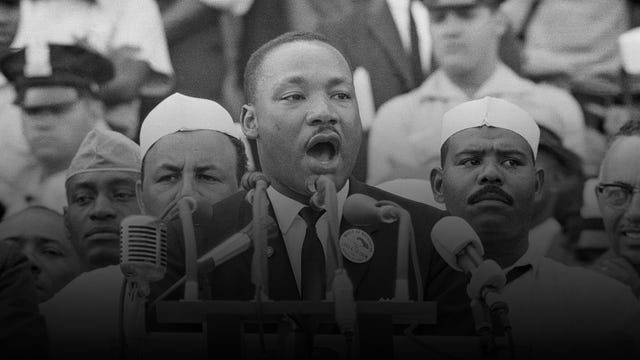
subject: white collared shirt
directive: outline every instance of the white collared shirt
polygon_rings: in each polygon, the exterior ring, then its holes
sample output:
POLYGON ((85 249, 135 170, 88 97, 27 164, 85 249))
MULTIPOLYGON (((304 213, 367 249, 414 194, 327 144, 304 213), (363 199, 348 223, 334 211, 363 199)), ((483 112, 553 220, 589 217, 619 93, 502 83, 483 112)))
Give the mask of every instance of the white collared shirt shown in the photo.
POLYGON ((419 40, 420 57, 422 68, 425 73, 429 73, 431 66, 431 37, 429 27, 429 18, 428 11, 422 1, 400 0, 386 0, 404 48, 408 55, 411 51, 411 43, 409 26, 409 17, 408 6, 411 1, 411 9, 416 27, 419 40))
POLYGON ((517 346, 530 349, 532 358, 566 357, 571 358, 615 358, 617 355, 609 356, 610 352, 620 351, 632 358, 631 353, 635 354, 640 349, 631 347, 640 345, 640 305, 628 287, 614 280, 581 267, 571 267, 540 255, 535 248, 529 247, 526 253, 511 266, 502 270, 506 273, 515 267, 531 264, 532 268, 505 286, 502 291, 502 297, 509 307, 509 316, 517 346))
MULTIPOLYGON (((301 258, 303 242, 306 230, 306 225, 305 221, 299 214, 300 210, 307 206, 292 199, 280 193, 270 186, 267 190, 267 192, 275 213, 277 223, 282 234, 299 291, 301 288, 301 258)), ((328 225, 328 216, 326 212, 318 219, 316 226, 316 230, 324 250, 326 259, 327 246, 327 242, 329 238, 328 225)), ((345 201, 349 191, 349 180, 337 193, 338 220, 342 218, 342 212, 345 201)))

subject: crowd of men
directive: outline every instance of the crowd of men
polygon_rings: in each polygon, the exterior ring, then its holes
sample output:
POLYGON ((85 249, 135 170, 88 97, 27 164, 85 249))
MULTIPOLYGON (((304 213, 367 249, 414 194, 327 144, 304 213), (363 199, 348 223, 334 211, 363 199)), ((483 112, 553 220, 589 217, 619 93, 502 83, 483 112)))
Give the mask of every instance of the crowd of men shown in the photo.
MULTIPOLYGON (((484 292, 473 292, 475 277, 458 271, 432 242, 432 228, 449 215, 467 222, 478 237, 482 255, 505 281, 494 287, 508 306, 509 327, 494 326, 495 336, 506 336, 529 358, 634 358, 640 354, 640 195, 640 120, 629 111, 624 121, 594 123, 584 112, 592 107, 566 90, 586 77, 571 81, 534 82, 535 63, 514 61, 508 40, 515 40, 513 15, 524 0, 353 1, 346 13, 317 23, 317 32, 298 31, 276 34, 255 47, 243 65, 241 107, 229 109, 235 102, 171 93, 145 112, 143 94, 166 92, 173 73, 163 31, 170 35, 205 6, 250 16, 261 1, 243 1, 230 6, 223 1, 193 1, 185 8, 143 0, 105 4, 101 1, 0 0, 0 81, 0 123, 4 125, 0 150, 0 353, 17 358, 117 358, 137 351, 142 356, 202 355, 202 349, 174 334, 192 330, 162 328, 151 302, 180 299, 190 285, 174 286, 188 272, 181 207, 188 198, 196 225, 196 254, 199 258, 238 233, 254 242, 254 228, 265 227, 268 239, 263 257, 269 274, 266 286, 269 301, 324 301, 334 296, 327 268, 343 262, 355 301, 391 299, 398 295, 397 268, 407 265, 406 300, 436 302, 436 323, 414 329, 422 335, 484 338, 477 305, 490 306, 484 292), (128 341, 124 308, 133 285, 121 269, 121 221, 135 214, 160 220, 168 229, 166 274, 145 292, 148 307, 146 329, 164 336, 139 348, 128 341), (411 259, 404 265, 396 255, 401 244, 398 222, 360 223, 349 221, 342 208, 354 194, 373 199, 376 204, 401 208, 410 215, 411 259), (266 177, 267 219, 253 219, 256 190, 248 189, 246 175, 256 171, 266 177), (314 185, 320 175, 335 187, 338 230, 327 205, 317 206, 314 185), (81 23, 75 27, 37 26, 37 18, 56 10, 81 23), (576 249, 590 241, 610 244, 587 260, 576 249), (146 22, 131 16, 138 10, 151 19, 146 22), (584 220, 587 207, 598 219, 584 220), (126 33, 143 29, 132 41, 126 33), (108 19, 122 19, 116 27, 108 19)), ((256 300, 255 250, 249 248, 198 274, 197 296, 204 300, 256 300)), ((308 359, 340 356, 315 345, 318 323, 306 317, 289 316, 288 320, 305 346, 295 354, 308 359)), ((520 27, 532 23, 530 38, 535 38, 536 15, 546 13, 544 2, 533 1, 520 27)), ((386 343, 364 340, 362 357, 384 354, 386 343)), ((620 96, 633 98, 633 86, 620 96)))

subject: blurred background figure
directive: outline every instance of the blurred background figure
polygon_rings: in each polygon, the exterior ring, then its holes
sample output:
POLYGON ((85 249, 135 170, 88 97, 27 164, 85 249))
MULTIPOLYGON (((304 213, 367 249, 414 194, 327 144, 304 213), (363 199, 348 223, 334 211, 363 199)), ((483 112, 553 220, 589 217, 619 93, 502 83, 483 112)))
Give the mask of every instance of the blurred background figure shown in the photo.
POLYGON ((573 94, 580 104, 584 112, 588 138, 585 168, 587 176, 595 178, 607 146, 606 136, 616 133, 607 131, 608 123, 619 122, 618 128, 623 122, 616 121, 621 117, 629 119, 625 106, 630 104, 640 93, 640 79, 636 77, 630 78, 621 71, 621 55, 617 40, 619 36, 632 27, 640 25, 639 1, 619 0, 606 1, 592 0, 559 0, 555 1, 533 0, 507 0, 501 8, 509 18, 523 45, 523 72, 525 76, 537 82, 544 82, 565 88, 573 94))
POLYGON ((34 159, 19 164, 12 164, 16 169, 14 173, 5 174, 5 191, 0 195, 9 215, 31 204, 43 205, 60 212, 65 204, 64 182, 65 172, 82 141, 89 131, 96 127, 105 127, 103 105, 98 94, 102 85, 109 81, 113 76, 113 68, 110 61, 97 53, 75 46, 40 43, 9 53, 0 60, 0 67, 4 75, 12 84, 16 91, 15 103, 20 106, 23 133, 34 159))
POLYGON ((616 279, 631 287, 635 295, 640 299, 640 198, 637 194, 640 188, 640 159, 638 155, 640 151, 640 120, 634 119, 623 126, 608 149, 601 168, 599 182, 596 188, 598 203, 603 219, 605 228, 611 243, 611 249, 597 260, 593 267, 597 271, 616 279))
POLYGON ((427 0, 426 4, 429 11, 431 38, 438 67, 420 87, 406 94, 398 96, 384 104, 377 113, 371 131, 369 147, 368 183, 375 184, 396 178, 417 178, 428 179, 431 171, 440 163, 440 151, 438 147, 442 116, 446 111, 463 102, 487 96, 502 98, 516 103, 531 102, 556 114, 558 132, 566 146, 580 155, 584 152, 584 120, 577 102, 565 91, 548 85, 540 86, 519 76, 500 59, 499 52, 500 40, 508 28, 508 21, 499 10, 500 0, 427 0))
POLYGON ((23 0, 22 7, 20 28, 13 45, 17 47, 22 47, 34 42, 48 42, 66 44, 83 43, 106 57, 115 65, 115 77, 100 90, 100 97, 107 106, 106 119, 111 128, 120 132, 131 138, 136 138, 139 127, 139 110, 141 97, 156 97, 166 95, 172 86, 173 74, 160 14, 156 3, 152 0, 23 0))
POLYGON ((8 217, 0 223, 0 240, 5 242, 14 244, 21 249, 30 261, 39 301, 43 302, 49 299, 80 273, 80 265, 75 251, 65 231, 62 215, 45 207, 37 206, 32 206, 8 217))
MULTIPOLYGON (((572 244, 569 240, 575 240, 570 237, 575 235, 566 231, 560 221, 565 219, 558 216, 558 207, 565 211, 561 215, 566 214, 570 204, 566 202, 561 203, 563 194, 567 194, 576 183, 581 184, 582 178, 581 160, 576 154, 564 147, 558 135, 544 126, 540 126, 540 139, 536 164, 536 168, 544 170, 544 182, 540 198, 534 201, 534 209, 529 238, 529 244, 539 256, 546 256, 561 262, 573 264, 572 244)), ((580 218, 581 203, 578 202, 572 215, 580 218)), ((572 191, 569 195, 576 196, 581 199, 581 191, 578 187, 578 192, 572 191)))
MULTIPOLYGON (((7 182, 19 169, 20 164, 30 161, 33 157, 30 153, 28 144, 24 138, 22 131, 19 108, 14 104, 15 96, 14 88, 4 76, 0 72, 0 128, 4 129, 0 133, 0 144, 2 144, 2 151, 0 151, 0 194, 9 191, 7 182)), ((8 50, 13 40, 18 28, 20 16, 20 0, 2 0, 0 3, 0 57, 8 50)), ((6 207, 5 203, 0 203, 0 220, 4 214, 6 207)))
MULTIPOLYGON (((253 0, 157 0, 160 9, 172 63, 175 73, 175 91, 190 96, 212 100, 224 104, 224 88, 228 81, 235 81, 235 61, 238 48, 240 17, 245 14, 253 3, 253 0)), ((226 106, 229 111, 235 114, 239 113, 239 107, 226 106)))

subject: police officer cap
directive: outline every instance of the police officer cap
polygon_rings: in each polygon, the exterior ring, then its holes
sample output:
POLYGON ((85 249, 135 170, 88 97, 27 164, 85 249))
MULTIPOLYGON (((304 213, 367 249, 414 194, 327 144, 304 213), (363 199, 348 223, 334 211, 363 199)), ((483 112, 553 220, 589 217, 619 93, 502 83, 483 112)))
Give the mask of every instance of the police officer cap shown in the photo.
POLYGON ((434 9, 445 8, 466 7, 470 7, 480 5, 498 6, 503 0, 423 0, 424 4, 429 8, 434 9))
POLYGON ((11 51, 0 59, 0 69, 4 75, 14 86, 17 92, 16 103, 23 106, 33 106, 57 104, 73 102, 79 98, 78 89, 87 90, 96 94, 101 86, 112 79, 114 75, 114 69, 110 60, 95 52, 76 45, 48 44, 33 43, 24 48, 11 51))

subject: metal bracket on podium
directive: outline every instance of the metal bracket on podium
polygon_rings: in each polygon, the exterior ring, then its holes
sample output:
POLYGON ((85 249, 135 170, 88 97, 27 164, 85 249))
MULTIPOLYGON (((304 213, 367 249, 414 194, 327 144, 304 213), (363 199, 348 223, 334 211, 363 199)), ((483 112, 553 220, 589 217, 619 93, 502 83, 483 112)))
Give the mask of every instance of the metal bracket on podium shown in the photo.
MULTIPOLYGON (((309 316, 324 324, 335 324, 334 315, 335 306, 333 302, 285 301, 271 301, 259 303, 251 301, 202 301, 198 302, 178 301, 163 301, 156 304, 156 317, 159 324, 204 324, 209 358, 230 358, 239 359, 246 358, 244 351, 243 337, 246 332, 245 325, 258 322, 258 313, 262 323, 278 327, 284 317, 309 316)), ((357 301, 356 301, 358 328, 356 339, 356 358, 394 358, 394 343, 393 339, 395 326, 408 325, 416 323, 429 325, 436 324, 436 302, 357 301)), ((278 354, 277 358, 288 358, 283 354, 278 354)))

